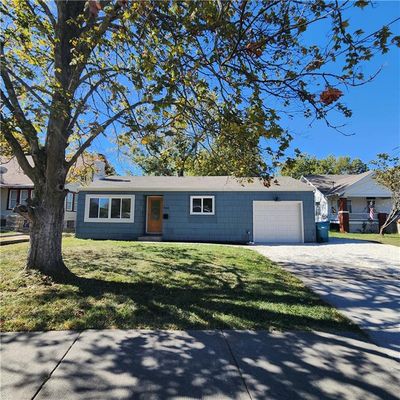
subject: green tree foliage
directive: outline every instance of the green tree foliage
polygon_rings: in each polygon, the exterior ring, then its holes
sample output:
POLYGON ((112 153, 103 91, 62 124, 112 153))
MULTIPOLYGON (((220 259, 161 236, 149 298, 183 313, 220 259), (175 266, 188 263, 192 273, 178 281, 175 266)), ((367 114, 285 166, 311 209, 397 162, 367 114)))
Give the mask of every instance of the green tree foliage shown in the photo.
POLYGON ((318 159, 317 157, 306 154, 298 154, 296 157, 285 162, 280 171, 282 175, 286 175, 298 179, 303 176, 317 174, 359 174, 368 171, 368 165, 358 158, 352 159, 348 156, 343 156, 335 157, 334 155, 330 155, 322 159, 318 159))
POLYGON ((385 222, 380 229, 380 234, 384 235, 384 229, 394 221, 400 218, 400 157, 395 156, 391 156, 385 153, 381 153, 377 155, 377 159, 371 163, 375 170, 375 180, 392 192, 392 207, 385 222))
MULTIPOLYGON (((221 117, 215 113, 206 125, 206 129, 197 129, 193 136, 188 124, 180 122, 177 127, 176 123, 166 131, 150 136, 146 134, 139 143, 135 140, 131 140, 127 150, 133 161, 141 167, 146 174, 161 175, 233 175, 242 177, 263 175, 267 169, 264 157, 277 155, 275 150, 260 147, 259 125, 252 114, 253 110, 250 108, 239 117, 227 119, 221 117)), ((275 129, 277 138, 281 133, 280 128, 275 126, 269 130, 275 129)))
MULTIPOLYGON (((256 147, 266 139, 265 150, 279 156, 288 146, 291 135, 279 126, 280 114, 289 108, 299 110, 309 117, 328 120, 329 111, 336 110, 348 117, 351 113, 340 100, 344 94, 340 88, 363 84, 370 79, 359 68, 375 54, 386 52, 391 44, 399 42, 390 30, 390 23, 377 31, 365 33, 348 22, 347 15, 349 8, 363 9, 370 2, 300 1, 154 1, 100 0, 76 1, 10 0, 0 4, 2 30, 0 39, 2 112, 1 117, 2 136, 25 172, 35 184, 35 196, 32 205, 16 209, 31 221, 31 237, 28 267, 62 278, 69 275, 61 256, 61 236, 65 183, 68 171, 83 152, 88 149, 98 136, 116 137, 118 142, 124 144, 133 140, 142 145, 147 145, 170 132, 183 131, 205 148, 220 140, 218 126, 243 126, 246 119, 252 119, 251 130, 235 129, 223 132, 225 139, 242 145, 241 151, 251 155, 257 152, 256 147), (323 23, 326 28, 326 40, 313 36, 313 26, 323 23), (25 158, 26 152, 32 155, 33 166, 25 158)), ((239 175, 244 161, 225 159, 233 164, 229 171, 239 175)), ((268 175, 271 162, 264 162, 257 170, 263 175, 268 175)), ((238 153, 234 151, 226 156, 236 157, 238 153)), ((278 157, 273 156, 270 161, 274 163, 278 157)))

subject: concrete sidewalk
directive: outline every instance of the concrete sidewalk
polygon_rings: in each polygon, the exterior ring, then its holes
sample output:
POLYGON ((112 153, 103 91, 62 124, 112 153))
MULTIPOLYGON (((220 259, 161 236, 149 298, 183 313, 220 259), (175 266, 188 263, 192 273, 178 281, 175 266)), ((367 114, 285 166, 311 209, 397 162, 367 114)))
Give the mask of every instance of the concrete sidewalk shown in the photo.
POLYGON ((4 235, 0 236, 0 246, 12 244, 22 243, 25 242, 29 242, 30 238, 30 236, 25 234, 15 234, 13 235, 4 235))
POLYGON ((274 333, 246 331, 157 331, 135 330, 105 330, 101 331, 28 333, 6 333, 1 335, 1 400, 46 399, 83 399, 87 400, 120 399, 270 399, 274 400, 297 399, 347 399, 358 400, 398 399, 399 377, 399 363, 388 357, 376 346, 350 334, 331 334, 319 332, 296 332, 274 333))

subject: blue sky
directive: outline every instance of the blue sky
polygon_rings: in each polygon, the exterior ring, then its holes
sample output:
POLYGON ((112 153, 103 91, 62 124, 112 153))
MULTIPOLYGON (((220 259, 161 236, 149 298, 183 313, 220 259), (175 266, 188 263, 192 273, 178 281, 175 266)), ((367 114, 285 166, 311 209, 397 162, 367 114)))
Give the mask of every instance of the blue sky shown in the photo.
MULTIPOLYGON (((306 153, 322 157, 332 154, 337 156, 344 155, 361 158, 364 162, 369 162, 375 158, 376 154, 381 152, 398 153, 400 144, 400 52, 398 48, 393 47, 389 53, 376 56, 365 68, 365 73, 373 73, 382 66, 382 70, 375 80, 363 86, 350 88, 346 90, 341 100, 353 111, 353 116, 349 119, 344 117, 334 122, 347 124, 342 130, 351 136, 346 136, 328 127, 320 120, 309 127, 309 121, 299 117, 292 120, 282 121, 294 134, 294 139, 287 154, 292 155, 295 147, 306 153)), ((362 27, 365 32, 374 32, 382 26, 400 16, 400 1, 377 1, 373 8, 368 7, 362 11, 350 14, 349 24, 356 29, 362 27)), ((129 159, 121 156, 115 146, 101 138, 93 145, 92 150, 105 154, 119 174, 129 173, 140 174, 140 170, 130 163, 129 159)), ((400 20, 390 27, 396 35, 400 35, 400 20)))
MULTIPOLYGON (((345 136, 320 122, 309 127, 307 121, 300 119, 287 122, 289 128, 296 131, 296 135, 291 146, 318 157, 324 157, 330 154, 339 155, 348 155, 352 157, 358 157, 367 162, 371 161, 377 153, 384 152, 393 153, 400 144, 400 50, 393 47, 389 53, 382 55, 377 55, 371 63, 366 67, 366 71, 373 71, 382 67, 382 70, 375 80, 363 86, 351 88, 344 92, 344 96, 341 100, 353 111, 353 115, 350 119, 342 118, 342 122, 347 125, 341 130, 353 136, 345 136)), ((373 32, 384 24, 400 16, 400 1, 379 1, 374 8, 368 8, 354 16, 350 17, 350 25, 363 25, 365 32, 373 32)), ((398 35, 400 31, 400 20, 391 26, 391 30, 398 35)))

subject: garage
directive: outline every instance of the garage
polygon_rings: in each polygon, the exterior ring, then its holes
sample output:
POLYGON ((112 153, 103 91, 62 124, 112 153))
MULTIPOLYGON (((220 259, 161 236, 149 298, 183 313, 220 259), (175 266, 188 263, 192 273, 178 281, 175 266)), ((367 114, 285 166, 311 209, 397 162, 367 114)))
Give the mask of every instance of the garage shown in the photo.
POLYGON ((255 243, 300 243, 304 242, 303 218, 302 201, 253 201, 253 239, 255 243))

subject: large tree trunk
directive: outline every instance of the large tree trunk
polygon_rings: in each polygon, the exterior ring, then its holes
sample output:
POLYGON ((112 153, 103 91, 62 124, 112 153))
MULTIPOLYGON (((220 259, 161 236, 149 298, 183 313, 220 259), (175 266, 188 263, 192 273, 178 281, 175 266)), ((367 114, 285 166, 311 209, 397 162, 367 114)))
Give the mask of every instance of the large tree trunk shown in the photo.
POLYGON ((59 281, 66 281, 72 279, 73 275, 64 264, 62 256, 62 236, 64 216, 64 194, 58 194, 55 196, 46 195, 50 199, 44 199, 38 207, 32 207, 29 213, 30 217, 30 245, 26 269, 36 270, 59 281))

